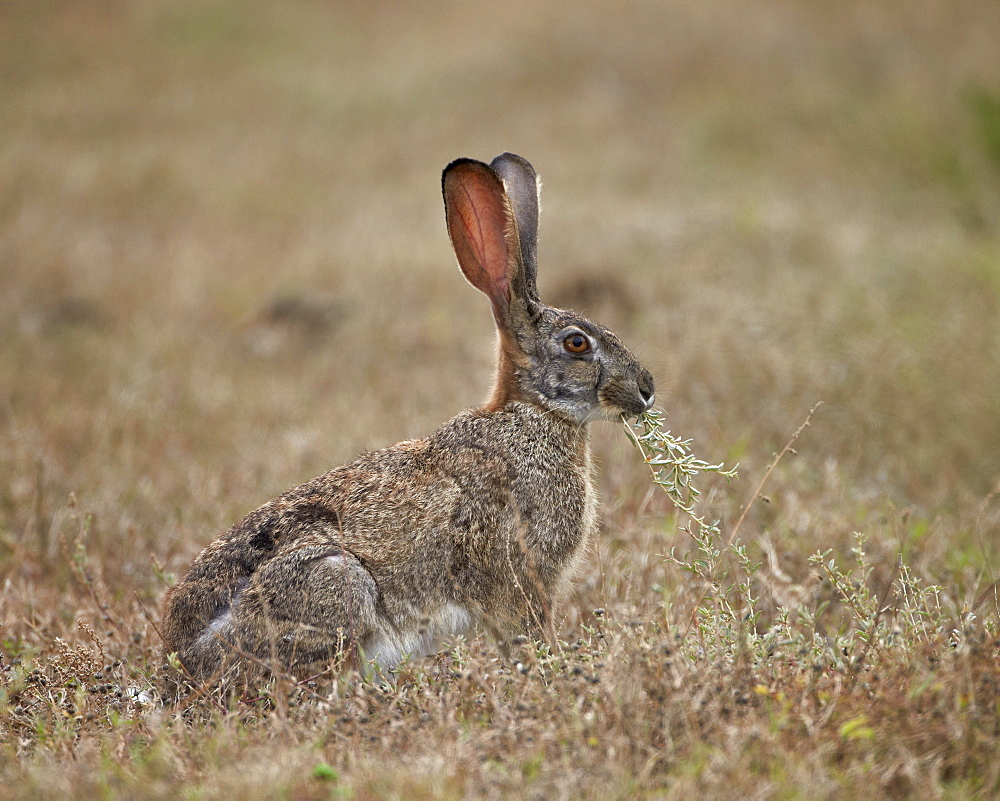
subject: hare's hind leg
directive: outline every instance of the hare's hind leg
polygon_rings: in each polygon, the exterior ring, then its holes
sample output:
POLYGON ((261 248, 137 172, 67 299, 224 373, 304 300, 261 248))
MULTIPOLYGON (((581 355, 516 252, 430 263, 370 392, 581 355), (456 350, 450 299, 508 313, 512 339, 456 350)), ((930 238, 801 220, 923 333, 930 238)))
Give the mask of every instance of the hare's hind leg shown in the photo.
POLYGON ((232 610, 234 645, 245 654, 257 660, 303 675, 322 670, 331 663, 342 659, 376 627, 377 587, 371 575, 354 555, 334 546, 309 546, 274 558, 263 565, 254 573, 232 610))

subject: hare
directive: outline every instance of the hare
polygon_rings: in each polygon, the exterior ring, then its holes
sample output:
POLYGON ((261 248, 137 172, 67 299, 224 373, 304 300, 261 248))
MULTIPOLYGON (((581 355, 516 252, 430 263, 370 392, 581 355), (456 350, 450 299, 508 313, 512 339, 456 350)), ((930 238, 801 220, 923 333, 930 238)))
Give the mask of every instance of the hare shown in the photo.
POLYGON ((434 653, 441 639, 482 627, 504 647, 517 635, 544 636, 554 602, 565 588, 596 527, 597 513, 587 426, 593 419, 636 415, 650 408, 654 399, 653 377, 611 331, 574 313, 542 304, 536 290, 539 181, 530 163, 508 152, 487 163, 466 159, 453 161, 442 176, 447 227, 460 269, 468 281, 488 297, 500 339, 494 391, 482 407, 460 413, 427 438, 403 442, 365 455, 291 490, 254 511, 200 553, 181 581, 164 598, 161 633, 165 654, 175 654, 188 678, 200 682, 247 680, 265 667, 303 677, 320 673, 352 653, 379 672, 390 672, 403 658, 434 653))

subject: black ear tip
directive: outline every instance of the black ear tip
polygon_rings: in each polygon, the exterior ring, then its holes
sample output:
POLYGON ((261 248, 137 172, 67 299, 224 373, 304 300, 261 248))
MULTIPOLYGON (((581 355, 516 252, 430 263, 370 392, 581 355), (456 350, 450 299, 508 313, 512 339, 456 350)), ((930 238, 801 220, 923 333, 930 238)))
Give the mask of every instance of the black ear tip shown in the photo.
POLYGON ((461 157, 450 162, 444 169, 442 173, 442 179, 453 172, 457 170, 469 169, 474 170, 485 170, 495 174, 493 167, 473 158, 461 157))
POLYGON ((488 166, 481 161, 467 157, 460 157, 450 162, 445 168, 443 172, 446 173, 456 168, 466 165, 488 166))

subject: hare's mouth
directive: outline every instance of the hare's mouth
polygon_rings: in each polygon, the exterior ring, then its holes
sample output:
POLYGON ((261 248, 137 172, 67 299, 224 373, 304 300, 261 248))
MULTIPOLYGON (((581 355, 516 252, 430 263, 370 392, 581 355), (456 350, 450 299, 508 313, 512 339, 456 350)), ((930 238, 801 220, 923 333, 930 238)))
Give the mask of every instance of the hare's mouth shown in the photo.
POLYGON ((637 417, 651 408, 655 402, 655 394, 650 383, 649 387, 637 384, 631 387, 617 383, 610 385, 599 393, 599 401, 601 409, 608 419, 616 420, 623 416, 627 418, 637 417))

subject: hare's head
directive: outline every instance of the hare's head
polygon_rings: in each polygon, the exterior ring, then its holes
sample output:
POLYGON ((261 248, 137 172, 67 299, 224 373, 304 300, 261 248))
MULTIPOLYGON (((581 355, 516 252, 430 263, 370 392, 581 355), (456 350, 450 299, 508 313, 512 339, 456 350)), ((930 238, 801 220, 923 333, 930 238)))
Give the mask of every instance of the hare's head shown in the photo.
POLYGON ((539 182, 531 165, 521 157, 508 153, 497 157, 490 165, 469 159, 455 160, 445 169, 442 180, 448 230, 462 272, 471 283, 489 297, 500 337, 500 357, 496 387, 487 408, 497 409, 513 400, 532 403, 581 425, 599 417, 635 416, 653 406, 654 380, 612 331, 575 313, 548 306, 539 301, 536 285, 539 182))

